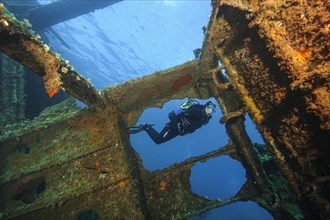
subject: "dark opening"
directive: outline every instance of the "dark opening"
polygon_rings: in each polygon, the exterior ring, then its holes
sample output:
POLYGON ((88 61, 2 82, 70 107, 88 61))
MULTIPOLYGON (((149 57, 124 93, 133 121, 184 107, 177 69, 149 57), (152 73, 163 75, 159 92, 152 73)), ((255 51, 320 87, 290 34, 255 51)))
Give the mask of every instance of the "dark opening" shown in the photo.
POLYGON ((16 148, 18 152, 26 154, 29 154, 30 152, 30 148, 27 144, 23 143, 19 143, 16 148))
POLYGON ((35 199, 37 199, 40 195, 46 188, 46 182, 44 178, 42 176, 41 178, 37 178, 29 181, 20 187, 19 188, 17 191, 18 191, 15 196, 15 199, 23 202, 29 204, 33 203, 35 199))
POLYGON ((78 220, 99 220, 100 218, 96 211, 92 210, 88 210, 80 212, 78 216, 78 220))

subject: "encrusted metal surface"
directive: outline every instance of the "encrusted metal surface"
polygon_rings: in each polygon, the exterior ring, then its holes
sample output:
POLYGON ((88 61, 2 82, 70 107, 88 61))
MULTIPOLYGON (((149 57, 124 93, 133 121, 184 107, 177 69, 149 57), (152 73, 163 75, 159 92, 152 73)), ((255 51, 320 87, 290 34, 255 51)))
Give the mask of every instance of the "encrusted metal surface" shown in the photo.
POLYGON ((318 218, 324 218, 329 215, 329 199, 323 196, 329 194, 329 190, 323 184, 328 184, 329 168, 329 151, 327 146, 329 142, 329 119, 330 115, 329 78, 330 69, 329 64, 329 2, 319 1, 248 1, 244 2, 230 1, 220 1, 218 14, 211 40, 214 46, 214 51, 228 71, 230 79, 238 92, 247 110, 268 144, 278 164, 283 172, 306 215, 318 218), (322 178, 322 183, 315 183, 317 178, 322 178))
POLYGON ((25 104, 24 83, 25 85, 24 76, 24 70, 22 65, 10 59, 6 56, 4 54, 0 54, 0 98, 0 130, 7 124, 14 123, 21 120, 25 118, 25 104))
POLYGON ((266 209, 277 219, 326 219, 330 214, 329 197, 329 118, 329 3, 322 1, 270 1, 225 1, 212 1, 213 9, 207 30, 200 59, 190 62, 138 79, 128 81, 116 87, 110 87, 99 93, 70 66, 40 42, 32 32, 28 31, 27 22, 20 23, 0 5, 0 45, 1 51, 31 68, 45 80, 47 92, 51 95, 60 87, 64 88, 68 93, 90 105, 91 109, 78 110, 71 100, 47 110, 34 120, 6 127, 1 136, 0 161, 1 165, 0 188, 0 218, 32 219, 37 218, 57 219, 76 218, 83 211, 93 209, 101 218, 150 219, 181 219, 237 201, 253 200, 266 209), (139 157, 129 143, 128 127, 134 124, 145 108, 153 106, 160 107, 169 100, 184 97, 203 98, 216 97, 224 116, 220 121, 224 123, 229 137, 228 145, 218 150, 151 173, 145 170, 139 157), (240 161, 247 171, 247 181, 237 195, 226 200, 208 200, 191 192, 189 180, 191 168, 197 161, 204 161, 225 154, 240 161), (253 145, 244 128, 244 116, 246 112, 252 117, 268 146, 253 145))

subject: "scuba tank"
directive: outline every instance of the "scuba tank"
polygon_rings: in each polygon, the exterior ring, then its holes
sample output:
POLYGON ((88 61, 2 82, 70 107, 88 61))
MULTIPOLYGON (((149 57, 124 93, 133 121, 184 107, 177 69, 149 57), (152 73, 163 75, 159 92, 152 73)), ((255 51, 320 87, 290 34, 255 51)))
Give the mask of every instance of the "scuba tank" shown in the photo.
POLYGON ((183 113, 185 110, 189 109, 192 105, 199 104, 199 102, 195 100, 189 99, 188 100, 188 101, 184 103, 178 108, 174 110, 169 113, 169 119, 172 121, 176 121, 179 117, 179 115, 183 113))

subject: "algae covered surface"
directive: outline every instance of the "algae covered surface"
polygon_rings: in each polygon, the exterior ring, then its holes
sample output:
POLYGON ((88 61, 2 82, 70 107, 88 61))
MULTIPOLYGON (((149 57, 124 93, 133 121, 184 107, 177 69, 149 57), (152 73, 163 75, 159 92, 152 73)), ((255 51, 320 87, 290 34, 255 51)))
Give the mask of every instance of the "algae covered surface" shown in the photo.
POLYGON ((89 107, 79 110, 73 98, 45 110, 35 119, 5 126, 0 136, 0 175, 1 217, 18 219, 44 217, 51 212, 51 218, 76 218, 81 210, 93 209, 104 218, 127 216, 140 219, 151 217, 155 219, 179 219, 236 201, 256 201, 270 212, 277 219, 325 219, 330 214, 328 197, 329 169, 329 81, 329 3, 322 1, 234 1, 212 1, 213 9, 205 37, 201 58, 136 80, 131 80, 117 86, 108 88, 100 92, 46 47, 28 29, 28 25, 19 23, 0 5, 1 15, 0 20, 1 50, 36 71, 46 82, 46 90, 51 97, 61 87, 73 96, 85 102, 89 107), (138 155, 129 143, 129 127, 134 123, 145 108, 162 106, 167 100, 185 97, 202 98, 215 97, 225 114, 222 119, 229 137, 230 155, 241 162, 246 169, 247 181, 238 194, 226 201, 210 201, 192 193, 189 184, 190 168, 185 168, 187 163, 194 164, 189 160, 166 169, 151 173, 145 170, 138 155), (244 113, 249 114, 266 142, 265 146, 253 145, 245 129, 244 113), (35 194, 35 187, 40 185, 43 191, 35 194), (32 191, 32 198, 25 193, 32 191), (220 74, 224 69, 228 76, 220 74))
POLYGON ((40 113, 40 115, 32 120, 24 120, 17 123, 11 124, 5 126, 1 133, 0 137, 0 141, 12 138, 18 138, 24 134, 31 132, 36 131, 47 128, 50 125, 55 124, 58 122, 66 120, 78 114, 81 109, 76 105, 76 101, 73 99, 69 99, 59 104, 48 108, 40 113))

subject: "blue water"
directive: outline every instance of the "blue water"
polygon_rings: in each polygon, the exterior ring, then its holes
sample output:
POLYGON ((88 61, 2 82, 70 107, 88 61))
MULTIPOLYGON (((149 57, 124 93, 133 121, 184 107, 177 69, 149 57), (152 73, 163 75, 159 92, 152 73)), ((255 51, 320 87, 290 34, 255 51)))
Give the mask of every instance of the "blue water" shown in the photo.
POLYGON ((206 1, 123 1, 112 6, 62 23, 52 27, 70 45, 70 49, 64 46, 49 32, 49 38, 53 40, 51 46, 72 64, 78 72, 89 78, 98 89, 102 89, 110 85, 114 85, 122 82, 128 79, 150 74, 157 70, 161 70, 167 68, 183 63, 194 58, 193 49, 201 47, 203 39, 203 34, 202 27, 207 24, 210 7, 210 2, 206 1))
MULTIPOLYGON (((151 171, 164 168, 175 163, 184 161, 190 157, 204 154, 223 147, 228 143, 228 138, 224 126, 219 123, 222 113, 217 105, 217 111, 207 125, 202 127, 191 134, 182 137, 180 136, 173 139, 160 145, 155 144, 148 136, 145 132, 131 135, 130 141, 135 150, 140 154, 144 167, 151 171)), ((192 168, 192 172, 190 180, 192 191, 197 194, 212 200, 217 199, 227 199, 235 195, 246 181, 245 170, 239 161, 232 159, 228 156, 221 156, 217 158, 212 158, 204 163, 198 163, 192 168)), ((274 219, 267 211, 260 207, 255 202, 249 202, 239 202, 209 211, 191 219, 202 219, 243 219, 247 220, 254 219, 274 219)), ((182 100, 173 100, 167 103, 161 108, 150 108, 145 110, 139 119, 138 124, 146 122, 153 124, 156 130, 160 131, 168 120, 168 113, 187 101, 187 99, 182 100)), ((252 141, 259 143, 264 143, 260 135, 249 117, 247 115, 246 122, 246 126, 252 141)), ((209 100, 215 102, 215 99, 199 100, 202 104, 209 100)))
POLYGON ((238 161, 234 160, 228 156, 221 156, 217 158, 210 158, 207 162, 203 163, 199 163, 194 166, 192 170, 192 174, 190 179, 192 183, 192 191, 200 195, 203 195, 212 200, 217 199, 223 200, 234 196, 240 189, 246 180, 245 175, 245 170, 242 165, 238 161))
POLYGON ((274 219, 267 211, 263 209, 255 203, 250 201, 246 202, 236 202, 232 204, 216 209, 211 210, 200 215, 195 217, 190 218, 187 220, 270 220, 274 219))
MULTIPOLYGON (((49 31, 47 34, 51 48, 59 53, 73 65, 76 70, 91 81, 97 89, 102 89, 108 86, 124 82, 126 80, 139 77, 183 63, 194 58, 193 50, 202 47, 203 35, 202 27, 208 23, 211 7, 210 1, 206 0, 181 1, 167 0, 160 1, 124 1, 114 5, 62 23, 52 27, 70 47, 67 47, 49 31)), ((131 135, 131 144, 142 158, 145 168, 149 170, 161 169, 177 162, 183 161, 192 156, 197 156, 223 147, 228 141, 224 126, 218 122, 222 115, 218 106, 217 112, 210 123, 190 135, 179 137, 161 145, 155 145, 145 133, 131 135)), ((204 164, 198 163, 192 168, 191 183, 193 192, 211 199, 220 198, 225 198, 235 195, 245 180, 245 170, 239 162, 226 156, 223 156, 215 159, 211 159, 204 164)), ((238 202, 203 214, 192 219, 273 219, 269 213, 252 202, 238 202)), ((138 122, 146 122, 155 124, 155 129, 160 130, 168 120, 168 113, 179 106, 185 100, 174 100, 165 104, 163 108, 151 108, 144 111, 138 122)), ((248 132, 254 142, 263 143, 262 139, 255 129, 251 120, 247 117, 247 124, 248 132)), ((51 1, 39 0, 42 4, 46 4, 51 1)))
MULTIPOLYGON (((142 132, 131 136, 131 144, 142 157, 145 168, 151 171, 164 168, 176 162, 180 162, 193 156, 201 155, 220 148, 227 144, 228 140, 224 126, 219 123, 218 120, 222 114, 218 106, 217 108, 217 112, 207 126, 203 126, 192 134, 184 136, 179 136, 171 140, 160 145, 156 145, 148 136, 145 132, 142 132)), ((162 109, 158 108, 151 108, 144 111, 139 120, 138 124, 146 122, 156 125, 153 127, 160 132, 168 121, 168 113, 179 106, 188 99, 183 100, 174 100, 165 104, 162 109)), ((200 100, 201 104, 208 100, 200 100)), ((215 102, 214 98, 209 100, 215 102)))

